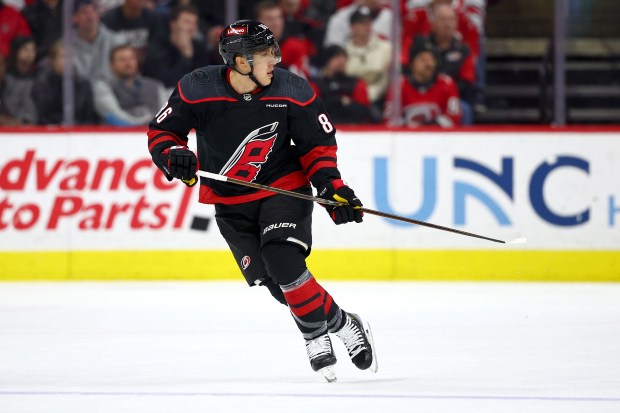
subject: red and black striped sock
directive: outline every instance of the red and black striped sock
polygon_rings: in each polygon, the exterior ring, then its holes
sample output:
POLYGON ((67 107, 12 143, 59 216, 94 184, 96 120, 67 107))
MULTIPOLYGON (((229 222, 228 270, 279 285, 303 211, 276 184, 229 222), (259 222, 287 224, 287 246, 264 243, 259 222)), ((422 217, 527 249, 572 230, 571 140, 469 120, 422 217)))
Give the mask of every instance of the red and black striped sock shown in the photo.
POLYGON ((290 310, 298 327, 306 339, 310 339, 315 338, 327 332, 329 327, 330 331, 337 324, 341 324, 342 312, 329 293, 319 284, 307 269, 298 279, 291 283, 281 287, 290 310))

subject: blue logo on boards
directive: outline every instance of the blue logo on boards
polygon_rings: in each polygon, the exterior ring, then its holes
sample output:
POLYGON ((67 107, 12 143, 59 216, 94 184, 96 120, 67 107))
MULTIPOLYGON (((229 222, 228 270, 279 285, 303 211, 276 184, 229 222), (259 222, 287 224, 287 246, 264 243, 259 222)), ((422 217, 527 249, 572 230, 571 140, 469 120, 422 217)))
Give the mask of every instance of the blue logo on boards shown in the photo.
MULTIPOLYGON (((582 158, 570 156, 558 156, 553 163, 543 162, 533 172, 529 180, 529 200, 534 211, 543 220, 553 225, 566 227, 580 225, 589 221, 591 212, 589 208, 572 215, 562 215, 555 212, 548 206, 544 198, 543 193, 545 183, 551 173, 564 168, 575 168, 589 175, 589 163, 582 158)), ((465 225, 468 200, 475 199, 483 205, 501 226, 511 226, 512 222, 509 216, 497 202, 495 198, 480 188, 470 183, 456 180, 453 184, 453 195, 454 203, 453 208, 455 225, 465 225)), ((501 161, 501 170, 497 172, 474 160, 462 158, 455 158, 453 165, 455 169, 467 170, 475 173, 485 178, 496 186, 504 196, 514 203, 514 158, 505 156, 501 161)), ((422 202, 417 210, 405 216, 414 220, 428 221, 436 207, 437 199, 437 157, 424 157, 422 161, 422 202)), ((374 159, 374 177, 375 201, 378 209, 388 213, 396 214, 389 202, 389 195, 388 158, 378 157, 374 159)), ((391 225, 402 226, 409 225, 399 221, 387 220, 391 225)))

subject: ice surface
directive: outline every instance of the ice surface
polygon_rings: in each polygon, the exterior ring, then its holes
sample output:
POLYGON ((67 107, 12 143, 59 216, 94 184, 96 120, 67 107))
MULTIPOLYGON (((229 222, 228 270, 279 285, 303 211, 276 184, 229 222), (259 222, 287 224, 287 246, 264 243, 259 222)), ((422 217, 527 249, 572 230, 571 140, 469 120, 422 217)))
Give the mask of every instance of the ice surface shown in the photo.
POLYGON ((0 284, 0 413, 41 412, 50 413, 271 412, 424 412, 456 413, 513 412, 577 413, 620 412, 620 284, 452 283, 323 283, 342 307, 358 313, 372 324, 379 357, 379 373, 359 372, 348 359, 343 345, 335 338, 338 382, 330 384, 310 369, 302 339, 286 308, 273 300, 266 289, 249 288, 242 283, 6 283, 0 284))

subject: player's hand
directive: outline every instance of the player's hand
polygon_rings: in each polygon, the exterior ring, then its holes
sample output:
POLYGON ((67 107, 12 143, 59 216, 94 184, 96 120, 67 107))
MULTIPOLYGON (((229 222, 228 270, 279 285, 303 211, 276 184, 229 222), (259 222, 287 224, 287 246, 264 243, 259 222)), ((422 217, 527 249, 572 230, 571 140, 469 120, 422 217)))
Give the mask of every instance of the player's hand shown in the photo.
POLYGON ((324 199, 345 203, 346 205, 339 206, 323 205, 336 225, 355 221, 359 223, 363 221, 363 212, 359 209, 364 205, 357 197, 352 189, 341 179, 331 181, 319 188, 318 196, 324 199))
POLYGON ((171 177, 182 180, 186 185, 191 186, 195 185, 198 180, 196 176, 197 166, 197 160, 195 154, 185 146, 173 146, 173 147, 166 149, 163 153, 167 159, 165 163, 171 177))

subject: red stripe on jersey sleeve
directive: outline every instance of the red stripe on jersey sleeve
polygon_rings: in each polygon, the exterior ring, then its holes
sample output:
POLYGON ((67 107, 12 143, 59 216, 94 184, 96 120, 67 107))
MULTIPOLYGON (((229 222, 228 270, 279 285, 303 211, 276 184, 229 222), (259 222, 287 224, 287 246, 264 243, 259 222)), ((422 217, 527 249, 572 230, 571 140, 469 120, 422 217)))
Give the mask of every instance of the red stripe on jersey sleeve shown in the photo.
POLYGON ((182 145, 182 146, 186 145, 187 141, 185 141, 173 134, 167 131, 149 130, 147 134, 149 138, 149 153, 157 145, 161 143, 166 141, 170 141, 177 145, 182 145))
POLYGON ((313 176, 319 169, 326 168, 337 168, 337 163, 334 161, 327 160, 323 161, 320 161, 312 165, 312 166, 308 172, 307 170, 307 175, 309 178, 313 176))
POLYGON ((304 170, 309 178, 313 176, 320 168, 337 168, 336 154, 337 150, 337 146, 317 146, 306 154, 300 157, 300 161, 304 170))
POLYGON ((313 162, 320 158, 332 158, 336 159, 337 146, 317 146, 310 151, 306 154, 300 157, 301 164, 303 169, 307 171, 307 170, 313 162))

